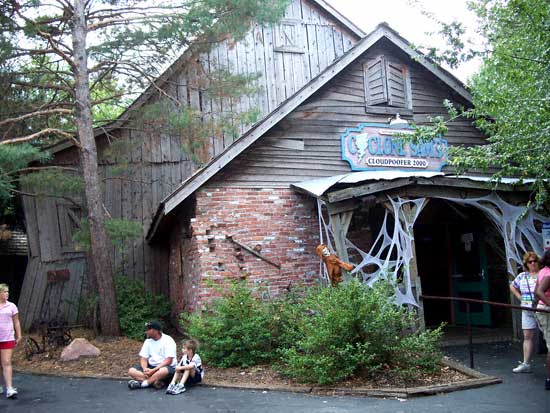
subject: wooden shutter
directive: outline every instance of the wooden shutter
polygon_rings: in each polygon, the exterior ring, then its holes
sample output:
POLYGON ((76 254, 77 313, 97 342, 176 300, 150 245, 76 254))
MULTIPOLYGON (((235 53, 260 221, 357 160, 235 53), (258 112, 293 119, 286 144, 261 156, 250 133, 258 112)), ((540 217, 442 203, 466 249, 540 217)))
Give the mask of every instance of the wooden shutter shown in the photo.
POLYGON ((388 105, 396 107, 401 107, 405 108, 409 106, 407 95, 407 72, 405 66, 388 60, 386 60, 387 91, 388 101, 388 105))
POLYGON ((375 59, 371 60, 364 64, 364 75, 365 93, 367 106, 369 106, 388 103, 388 94, 386 82, 386 72, 387 68, 385 56, 380 56, 375 59))

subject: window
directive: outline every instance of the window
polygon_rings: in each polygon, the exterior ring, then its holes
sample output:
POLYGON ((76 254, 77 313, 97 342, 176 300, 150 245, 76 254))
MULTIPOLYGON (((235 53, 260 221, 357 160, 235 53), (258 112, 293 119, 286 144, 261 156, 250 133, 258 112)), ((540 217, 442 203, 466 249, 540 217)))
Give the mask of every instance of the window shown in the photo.
POLYGON ((60 245, 63 252, 72 252, 76 251, 73 239, 74 234, 80 229, 80 221, 83 215, 83 210, 75 205, 68 204, 58 201, 57 204, 57 212, 59 229, 60 245))
POLYGON ((302 40, 301 39, 302 21, 295 19, 283 19, 275 28, 275 44, 274 51, 278 52, 297 53, 305 53, 302 40))
POLYGON ((407 66, 382 55, 368 61, 363 65, 366 103, 367 112, 378 113, 386 113, 393 114, 398 112, 401 114, 412 114, 412 103, 409 71, 407 66))

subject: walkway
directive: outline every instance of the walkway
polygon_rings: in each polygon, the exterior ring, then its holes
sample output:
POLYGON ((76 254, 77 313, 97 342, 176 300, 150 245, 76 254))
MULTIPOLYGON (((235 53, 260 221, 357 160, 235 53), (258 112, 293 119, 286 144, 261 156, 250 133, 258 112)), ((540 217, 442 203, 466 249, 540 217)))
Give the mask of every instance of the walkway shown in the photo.
MULTIPOLYGON (((19 400, 0 399, 0 412, 29 412, 38 413, 45 412, 66 413, 113 412, 121 413, 156 412, 170 413, 183 412, 201 413, 206 412, 285 413, 304 412, 319 413, 370 412, 407 413, 411 412, 456 413, 511 412, 550 413, 550 391, 544 391, 544 378, 543 355, 536 356, 533 374, 514 375, 510 370, 515 366, 520 355, 520 346, 516 344, 476 344, 475 367, 483 372, 503 378, 503 383, 482 388, 403 401, 352 397, 323 397, 300 394, 200 387, 192 389, 180 396, 169 396, 160 391, 144 390, 128 391, 125 382, 114 380, 73 379, 16 374, 16 385, 20 390, 19 400)), ((448 347, 444 350, 455 359, 467 365, 468 359, 467 347, 448 347)))

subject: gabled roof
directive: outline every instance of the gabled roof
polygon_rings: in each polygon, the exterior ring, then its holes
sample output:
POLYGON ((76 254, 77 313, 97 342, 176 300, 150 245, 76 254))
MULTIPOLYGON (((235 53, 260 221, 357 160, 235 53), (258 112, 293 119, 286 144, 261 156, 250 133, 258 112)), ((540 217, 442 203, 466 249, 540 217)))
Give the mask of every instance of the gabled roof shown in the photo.
POLYGON ((161 202, 147 235, 147 239, 152 239, 164 216, 168 215, 173 210, 217 173, 280 121, 356 60, 371 47, 383 38, 387 39, 448 86, 465 100, 471 103, 472 99, 471 95, 460 80, 413 49, 410 44, 386 23, 380 23, 375 30, 366 36, 352 48, 273 111, 259 122, 252 127, 236 141, 208 163, 208 164, 186 180, 175 190, 161 202))
MULTIPOLYGON (((141 108, 151 97, 156 92, 163 87, 170 78, 184 66, 187 60, 188 56, 185 51, 172 65, 148 86, 144 92, 138 97, 132 103, 116 120, 106 125, 94 129, 94 136, 97 137, 105 134, 122 126, 125 122, 129 120, 132 113, 141 108)), ((340 13, 324 0, 308 0, 312 3, 316 5, 332 17, 347 30, 359 39, 364 37, 365 33, 348 19, 340 13)), ((73 141, 68 139, 59 142, 47 148, 50 153, 54 154, 70 147, 74 146, 73 141)))

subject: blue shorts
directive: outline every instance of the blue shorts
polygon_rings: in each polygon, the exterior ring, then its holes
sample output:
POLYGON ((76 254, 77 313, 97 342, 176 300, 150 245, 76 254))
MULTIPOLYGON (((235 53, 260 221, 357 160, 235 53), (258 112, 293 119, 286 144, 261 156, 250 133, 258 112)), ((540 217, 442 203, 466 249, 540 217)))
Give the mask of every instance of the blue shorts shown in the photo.
MULTIPOLYGON (((175 367, 173 366, 166 366, 164 367, 168 369, 168 376, 162 379, 162 380, 166 382, 170 382, 172 379, 175 373, 175 367)), ((133 367, 137 370, 141 372, 143 372, 143 369, 140 364, 137 364, 133 367)), ((152 369, 156 367, 149 364, 148 364, 147 368, 152 369)))
POLYGON ((185 384, 188 385, 192 385, 199 384, 202 380, 201 374, 196 368, 194 377, 190 375, 186 381, 185 384))

